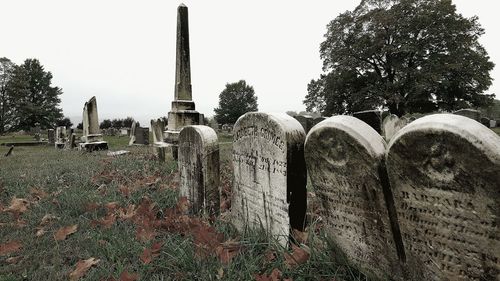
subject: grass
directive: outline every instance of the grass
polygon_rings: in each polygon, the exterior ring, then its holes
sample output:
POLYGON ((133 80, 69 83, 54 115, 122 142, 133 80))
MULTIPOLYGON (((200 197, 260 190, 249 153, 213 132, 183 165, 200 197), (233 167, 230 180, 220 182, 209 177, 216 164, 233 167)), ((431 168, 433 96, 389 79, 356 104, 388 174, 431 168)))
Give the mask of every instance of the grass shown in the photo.
MULTIPOLYGON (((227 265, 215 253, 200 256, 195 239, 196 233, 188 234, 157 228, 155 238, 145 242, 137 237, 139 225, 130 220, 117 220, 108 228, 95 224, 109 213, 105 205, 116 201, 119 207, 140 206, 148 197, 154 205, 154 219, 162 221, 170 209, 177 205, 178 193, 176 186, 176 162, 158 163, 148 147, 127 147, 128 137, 106 137, 112 150, 128 149, 130 154, 117 157, 108 157, 105 152, 84 153, 74 150, 58 150, 50 146, 16 147, 10 157, 0 157, 0 210, 5 209, 10 205, 12 198, 24 198, 30 202, 27 211, 19 215, 9 212, 0 212, 0 245, 13 241, 19 241, 22 247, 19 251, 0 256, 0 280, 66 280, 78 261, 92 257, 101 261, 90 269, 81 280, 105 280, 110 277, 117 279, 125 271, 136 274, 143 280, 254 280, 256 274, 269 275, 276 268, 282 272, 284 278, 300 280, 367 280, 343 261, 337 260, 321 233, 311 232, 307 244, 310 248, 310 259, 296 267, 290 268, 286 266, 285 255, 289 250, 283 248, 259 231, 238 233, 226 219, 220 218, 213 220, 212 227, 223 236, 224 241, 237 241, 240 251, 227 265), (156 242, 162 242, 163 246, 151 263, 145 265, 140 259, 141 254, 156 242), (53 236, 60 227, 77 224, 77 231, 62 241, 56 241, 53 236), (48 214, 58 217, 42 228, 46 231, 41 237, 36 235, 43 217, 48 214), (269 259, 269 253, 275 253, 275 259, 269 259), (88 208, 94 203, 98 205, 96 209, 88 208), (124 188, 131 189, 130 193, 123 192, 124 188)), ((231 176, 231 137, 221 135, 221 185, 230 188, 231 176)), ((0 153, 4 154, 8 148, 0 146, 0 153)), ((2 141, 10 137, 2 137, 2 141)))

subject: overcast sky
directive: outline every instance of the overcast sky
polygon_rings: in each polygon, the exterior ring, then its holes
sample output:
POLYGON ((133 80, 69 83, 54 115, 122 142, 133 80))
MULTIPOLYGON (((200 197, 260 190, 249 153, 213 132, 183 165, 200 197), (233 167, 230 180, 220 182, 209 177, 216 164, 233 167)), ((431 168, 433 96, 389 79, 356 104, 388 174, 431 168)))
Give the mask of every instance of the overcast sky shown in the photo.
MULTIPOLYGON (((7 57, 19 65, 27 58, 38 58, 48 71, 53 73, 53 84, 62 88, 64 92, 61 105, 65 114, 75 123, 80 122, 84 102, 95 95, 97 99, 100 119, 132 116, 146 126, 151 118, 167 116, 174 93, 176 13, 180 1, 152 0, 145 1, 115 0, 91 0, 79 1, 57 0, 0 0, 0 11, 2 26, 0 34, 0 57, 7 57)), ((256 91, 260 111, 284 112, 290 110, 298 111, 306 110, 302 102, 307 92, 307 83, 320 76, 322 63, 319 57, 319 44, 323 41, 327 23, 346 10, 351 10, 359 4, 358 0, 315 1, 275 0, 254 0, 250 1, 230 0, 185 0, 189 10, 190 41, 193 96, 197 110, 210 117, 218 103, 218 96, 227 83, 245 79, 256 91)), ((495 64, 500 61, 500 45, 498 37, 498 1, 484 0, 453 0, 460 12, 468 17, 477 15, 486 33, 480 40, 495 64)), ((496 66, 491 75, 495 80, 488 93, 499 93, 500 72, 496 66)))

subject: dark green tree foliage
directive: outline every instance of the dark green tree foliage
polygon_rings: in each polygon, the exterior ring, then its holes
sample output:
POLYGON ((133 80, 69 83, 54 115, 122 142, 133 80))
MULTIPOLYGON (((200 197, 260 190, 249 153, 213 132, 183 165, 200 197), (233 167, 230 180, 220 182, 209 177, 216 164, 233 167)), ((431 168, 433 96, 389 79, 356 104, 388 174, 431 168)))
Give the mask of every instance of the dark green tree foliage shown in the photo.
POLYGON ((12 104, 11 106, 12 100, 7 90, 8 84, 12 77, 15 66, 8 58, 2 57, 0 60, 0 134, 2 134, 9 129, 12 125, 13 115, 12 116, 13 111, 12 104))
POLYGON ((81 122, 82 123, 78 123, 77 128, 78 129, 83 130, 83 123, 81 122))
POLYGON ((134 118, 130 117, 128 117, 124 119, 123 118, 122 123, 123 127, 128 128, 130 128, 131 127, 133 122, 135 121, 134 118))
POLYGON ((56 123, 57 126, 65 126, 66 128, 70 128, 74 125, 73 124, 69 118, 68 117, 64 117, 64 118, 57 120, 56 123))
POLYGON ((107 129, 111 127, 112 127, 112 123, 110 119, 104 119, 100 124, 100 128, 103 129, 107 129))
POLYGON ((15 67, 14 71, 7 90, 12 98, 12 104, 15 109, 13 124, 16 130, 22 129, 26 130, 38 124, 43 128, 50 128, 54 126, 57 120, 63 118, 62 111, 58 106, 60 102, 59 96, 63 93, 60 88, 51 86, 52 74, 44 70, 44 68, 37 59, 27 59, 22 65, 15 67))
POLYGON ((123 120, 121 119, 115 119, 111 120, 111 127, 119 129, 119 128, 123 127, 123 120))
POLYGON ((240 80, 239 82, 226 84, 226 88, 219 94, 219 107, 214 109, 215 113, 215 118, 219 124, 234 124, 239 117, 245 113, 258 110, 257 97, 252 86, 246 84, 245 80, 240 80))
POLYGON ((459 108, 484 106, 490 103, 494 96, 481 94, 493 83, 489 73, 494 66, 484 48, 479 44, 478 39, 484 32, 480 25, 477 17, 466 18, 458 14, 451 0, 362 0, 359 6, 353 11, 348 11, 340 15, 327 25, 326 40, 321 44, 320 51, 325 73, 308 85, 308 93, 304 101, 308 111, 319 111, 325 115, 351 113, 357 111, 376 108, 381 106, 400 116, 405 113, 420 112, 429 112, 437 110, 451 111, 459 108))

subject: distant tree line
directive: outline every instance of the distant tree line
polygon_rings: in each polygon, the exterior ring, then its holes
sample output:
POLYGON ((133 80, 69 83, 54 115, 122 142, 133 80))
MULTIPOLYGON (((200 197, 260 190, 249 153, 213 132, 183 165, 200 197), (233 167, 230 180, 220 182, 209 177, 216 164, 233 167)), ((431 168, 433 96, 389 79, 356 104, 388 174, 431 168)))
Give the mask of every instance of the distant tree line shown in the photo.
POLYGON ((135 120, 131 117, 127 117, 123 119, 104 119, 100 124, 100 128, 102 129, 115 128, 117 129, 122 128, 130 128, 135 120))
POLYGON ((23 64, 17 65, 7 58, 3 57, 0 60, 0 134, 10 131, 16 131, 23 130, 28 131, 31 127, 52 128, 59 124, 66 126, 72 126, 71 121, 63 116, 60 106, 60 96, 63 92, 61 88, 57 87, 51 85, 53 76, 48 70, 47 72, 37 59, 26 59, 23 64))

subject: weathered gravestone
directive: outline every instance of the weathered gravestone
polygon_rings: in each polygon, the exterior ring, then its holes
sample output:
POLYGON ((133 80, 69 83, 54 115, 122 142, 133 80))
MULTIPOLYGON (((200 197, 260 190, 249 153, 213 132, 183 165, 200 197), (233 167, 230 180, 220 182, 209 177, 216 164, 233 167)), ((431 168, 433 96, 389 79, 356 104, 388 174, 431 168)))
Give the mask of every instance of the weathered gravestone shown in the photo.
POLYGON ((262 228, 281 243, 286 244, 288 240, 290 227, 301 230, 304 225, 306 206, 306 170, 303 152, 305 135, 304 131, 299 122, 292 117, 285 114, 271 114, 252 112, 240 117, 234 127, 233 133, 233 163, 234 173, 232 201, 232 213, 234 225, 241 231, 247 227, 254 228, 262 228))
POLYGON ((490 128, 490 119, 485 117, 483 117, 480 119, 480 123, 489 128, 490 128))
POLYGON ((130 133, 129 137, 130 135, 129 145, 133 145, 135 143, 136 139, 136 134, 135 130, 136 131, 137 124, 134 120, 133 122, 130 129, 130 133))
POLYGON ((203 213, 209 215, 218 215, 220 206, 219 181, 219 146, 216 132, 210 127, 201 125, 185 126, 181 131, 179 138, 179 147, 178 162, 180 177, 180 197, 186 196, 188 200, 190 213, 195 214, 203 213))
POLYGON ((405 252, 407 268, 413 280, 500 280, 500 137, 493 132, 472 119, 452 114, 437 114, 420 118, 404 128, 393 138, 388 146, 387 167, 405 252))
POLYGON ((149 128, 145 128, 138 126, 135 120, 132 124, 130 132, 130 138, 129 145, 149 145, 149 128))
POLYGON ((313 127, 307 136, 305 147, 305 156, 309 175, 316 192, 322 203, 326 230, 330 237, 350 261, 358 266, 362 271, 371 276, 376 276, 381 279, 402 279, 399 263, 398 252, 402 250, 402 245, 396 221, 390 219, 389 210, 394 211, 384 163, 385 149, 386 144, 382 137, 366 123, 354 117, 341 115, 329 118, 313 127))
POLYGON ((292 116, 301 124, 304 129, 305 133, 307 134, 312 127, 313 126, 312 124, 313 118, 310 116, 298 115, 292 116))
POLYGON ((497 127, 497 121, 496 120, 492 120, 491 118, 490 123, 489 127, 491 128, 493 128, 497 127))
POLYGON ((169 156, 168 150, 169 144, 165 143, 164 140, 165 122, 161 119, 153 120, 152 118, 151 122, 151 126, 153 138, 153 151, 157 156, 159 160, 159 161, 164 162, 167 157, 168 154, 169 156))
POLYGON ((409 119, 405 117, 400 118, 396 115, 392 114, 385 117, 382 124, 382 135, 386 141, 389 141, 396 133, 397 132, 409 123, 410 123, 409 119))
POLYGON ((96 97, 94 95, 89 101, 84 104, 83 113, 83 134, 82 138, 83 142, 79 144, 79 149, 89 151, 100 150, 108 150, 108 142, 104 141, 100 130, 98 116, 96 97))
POLYGON ((54 145, 55 143, 55 133, 54 129, 49 129, 47 130, 47 134, 48 144, 50 145, 54 145))
POLYGON ((64 126, 58 126, 60 127, 56 127, 56 134, 55 147, 58 148, 64 148, 67 138, 66 127, 64 126))
POLYGON ((353 116, 363 121, 373 128, 374 129, 380 134, 382 133, 382 121, 384 117, 389 114, 387 112, 383 112, 379 110, 365 110, 367 111, 362 111, 353 113, 353 116))

